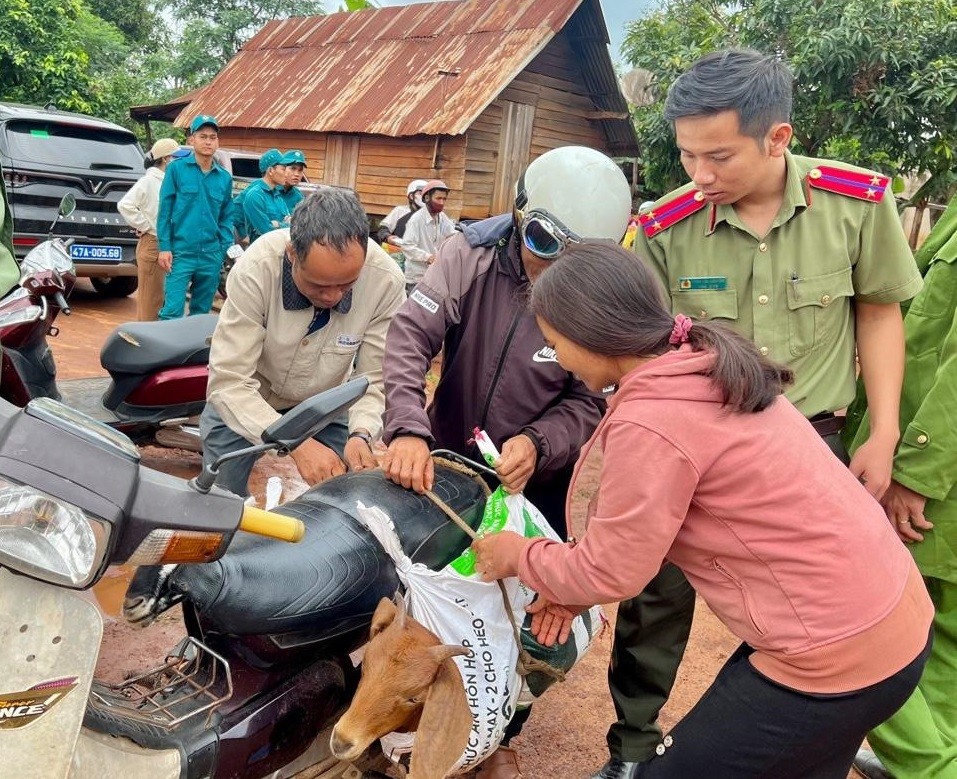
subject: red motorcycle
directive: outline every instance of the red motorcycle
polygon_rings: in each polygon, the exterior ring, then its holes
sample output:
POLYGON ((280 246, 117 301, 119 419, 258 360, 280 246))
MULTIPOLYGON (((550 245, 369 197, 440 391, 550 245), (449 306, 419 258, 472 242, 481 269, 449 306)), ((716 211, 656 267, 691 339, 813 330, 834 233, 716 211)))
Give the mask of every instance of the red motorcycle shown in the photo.
MULTIPOLYGON (((0 300, 0 397, 22 408, 33 398, 44 397, 55 399, 119 430, 138 443, 153 443, 201 452, 197 418, 205 404, 208 369, 209 345, 217 317, 213 314, 159 322, 136 322, 120 325, 107 338, 101 350, 100 363, 110 376, 57 382, 55 360, 46 338, 59 332, 54 322, 59 313, 71 314, 67 300, 76 280, 68 242, 51 236, 32 249, 21 263, 21 283, 0 300)), ((76 206, 71 194, 62 200, 58 217, 68 216, 76 206)))

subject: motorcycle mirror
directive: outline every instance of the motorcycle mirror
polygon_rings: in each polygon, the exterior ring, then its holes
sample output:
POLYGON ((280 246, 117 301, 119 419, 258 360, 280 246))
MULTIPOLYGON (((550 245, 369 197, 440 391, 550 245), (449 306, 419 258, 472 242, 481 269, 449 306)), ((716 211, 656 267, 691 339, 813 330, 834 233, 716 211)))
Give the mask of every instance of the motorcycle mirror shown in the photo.
POLYGON ((366 392, 369 382, 366 377, 359 377, 307 399, 285 413, 272 425, 264 430, 261 436, 263 443, 238 450, 222 456, 210 465, 204 465, 202 472, 189 483, 196 489, 204 494, 209 492, 223 463, 251 454, 274 450, 283 455, 287 454, 335 420, 366 392))
POLYGON ((77 206, 76 199, 73 193, 67 193, 62 198, 59 205, 58 212, 59 216, 64 218, 73 214, 77 206))
POLYGON ((76 209, 77 204, 76 199, 73 193, 67 193, 62 198, 59 204, 57 215, 50 227, 48 231, 49 238, 52 239, 53 235, 53 231, 57 223, 60 219, 68 217, 73 214, 76 209))

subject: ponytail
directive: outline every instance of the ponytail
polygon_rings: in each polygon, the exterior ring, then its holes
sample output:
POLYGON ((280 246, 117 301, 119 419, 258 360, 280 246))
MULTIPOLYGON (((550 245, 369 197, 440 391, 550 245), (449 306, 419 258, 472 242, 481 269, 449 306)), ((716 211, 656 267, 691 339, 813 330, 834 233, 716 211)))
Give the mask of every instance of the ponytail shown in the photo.
POLYGON ((762 356, 753 343, 723 325, 707 322, 695 322, 688 332, 689 343, 695 351, 707 351, 715 354, 715 361, 708 374, 721 393, 723 404, 740 413, 752 413, 761 411, 768 407, 787 385, 793 382, 793 371, 762 356))

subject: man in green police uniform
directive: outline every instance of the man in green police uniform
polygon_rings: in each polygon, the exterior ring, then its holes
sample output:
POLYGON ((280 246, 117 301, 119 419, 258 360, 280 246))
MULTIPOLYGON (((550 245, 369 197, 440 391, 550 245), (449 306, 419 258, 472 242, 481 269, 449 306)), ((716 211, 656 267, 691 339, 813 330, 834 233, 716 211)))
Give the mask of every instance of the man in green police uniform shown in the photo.
MULTIPOLYGON (((673 124, 683 164, 692 182, 662 199, 641 216, 634 248, 660 274, 675 313, 724 322, 756 342, 761 352, 793 369, 797 377, 787 396, 813 423, 837 454, 846 457, 838 436, 842 420, 833 415, 853 401, 855 386, 855 346, 874 419, 871 437, 856 453, 849 466, 877 498, 887 489, 898 431, 898 408, 903 368, 903 327, 899 303, 918 292, 922 283, 904 237, 886 177, 838 163, 792 156, 789 152, 792 75, 784 63, 751 50, 730 49, 703 57, 672 85, 665 104, 665 117, 673 124)), ((639 775, 641 762, 678 745, 661 736, 655 720, 671 689, 690 632, 695 593, 676 567, 667 564, 641 595, 619 605, 609 684, 619 718, 607 733, 611 758, 592 779, 630 779, 639 775)))
MULTIPOLYGON (((902 541, 908 543, 935 605, 933 648, 917 689, 895 716, 868 734, 868 741, 884 766, 863 749, 853 765, 867 779, 957 779, 957 696, 953 693, 957 660, 957 448, 957 196, 916 255, 917 265, 926 270, 924 287, 911 304, 905 318, 906 358, 900 414, 901 439, 894 462, 891 485, 881 500, 902 541)), ((851 448, 869 437, 869 420, 866 416, 851 448)))

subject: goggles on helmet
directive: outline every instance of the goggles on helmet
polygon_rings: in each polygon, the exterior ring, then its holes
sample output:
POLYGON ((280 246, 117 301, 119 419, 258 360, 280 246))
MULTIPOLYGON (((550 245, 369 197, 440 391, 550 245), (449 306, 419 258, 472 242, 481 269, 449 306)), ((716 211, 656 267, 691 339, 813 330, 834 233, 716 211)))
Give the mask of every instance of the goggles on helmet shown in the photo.
POLYGON ((567 248, 570 243, 581 243, 581 238, 565 226, 556 218, 543 209, 533 209, 525 213, 519 211, 519 232, 525 247, 539 258, 549 260, 555 259, 567 248))

